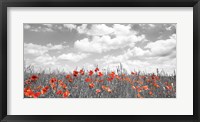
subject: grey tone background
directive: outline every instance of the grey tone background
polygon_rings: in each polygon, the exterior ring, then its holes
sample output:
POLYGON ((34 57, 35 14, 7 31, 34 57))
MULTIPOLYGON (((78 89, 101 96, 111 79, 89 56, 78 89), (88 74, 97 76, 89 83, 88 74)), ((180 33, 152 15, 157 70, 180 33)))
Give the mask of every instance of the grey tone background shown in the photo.
POLYGON ((98 65, 99 69, 112 70, 116 70, 116 67, 121 63, 128 73, 135 71, 156 72, 156 68, 163 70, 167 73, 172 74, 176 68, 176 24, 172 23, 145 23, 123 24, 78 24, 50 23, 46 24, 44 23, 40 24, 26 23, 24 25, 24 66, 26 67, 30 65, 34 66, 36 71, 42 69, 47 71, 52 70, 57 70, 69 72, 77 68, 94 69, 98 65))

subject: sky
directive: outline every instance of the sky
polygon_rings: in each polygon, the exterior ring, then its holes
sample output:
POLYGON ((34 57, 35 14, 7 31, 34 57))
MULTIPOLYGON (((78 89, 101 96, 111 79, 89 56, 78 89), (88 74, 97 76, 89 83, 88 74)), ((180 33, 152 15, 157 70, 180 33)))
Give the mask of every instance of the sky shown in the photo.
POLYGON ((78 70, 83 68, 87 70, 93 69, 98 66, 101 70, 105 71, 107 70, 111 71, 115 71, 120 64, 121 64, 125 72, 129 73, 132 71, 139 71, 143 72, 150 73, 156 72, 157 67, 160 71, 162 70, 167 73, 172 74, 176 68, 176 24, 172 23, 144 23, 108 24, 81 24, 50 23, 44 24, 26 23, 23 25, 24 31, 24 67, 33 66, 37 72, 43 70, 47 71, 52 70, 57 70, 61 71, 70 72, 76 69, 78 70))

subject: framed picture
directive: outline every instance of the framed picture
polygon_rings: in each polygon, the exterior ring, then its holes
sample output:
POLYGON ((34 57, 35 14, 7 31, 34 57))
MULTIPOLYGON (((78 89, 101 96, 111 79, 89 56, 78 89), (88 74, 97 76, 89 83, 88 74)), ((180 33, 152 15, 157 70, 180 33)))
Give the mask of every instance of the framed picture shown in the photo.
POLYGON ((165 0, 161 1, 157 0, 124 0, 110 0, 106 1, 102 0, 97 1, 87 0, 83 1, 77 0, 73 1, 67 0, 31 0, 27 1, 21 0, 3 0, 1 3, 0 35, 1 39, 1 58, 1 70, 0 74, 1 98, 1 121, 41 121, 45 120, 60 121, 97 121, 101 120, 108 121, 114 120, 139 121, 199 121, 199 62, 199 20, 200 4, 198 0, 174 0, 176 1, 165 0))

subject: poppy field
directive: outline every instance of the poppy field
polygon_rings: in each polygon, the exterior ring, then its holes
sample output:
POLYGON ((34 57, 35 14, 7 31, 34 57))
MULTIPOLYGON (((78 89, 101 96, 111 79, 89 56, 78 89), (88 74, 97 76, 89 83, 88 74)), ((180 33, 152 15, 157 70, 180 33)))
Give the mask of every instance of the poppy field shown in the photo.
POLYGON ((159 75, 159 72, 155 73, 151 73, 131 72, 130 74, 126 73, 122 73, 121 71, 117 70, 117 72, 112 71, 108 72, 103 72, 98 67, 94 69, 88 70, 87 71, 83 69, 73 71, 68 73, 64 72, 57 72, 47 73, 43 72, 39 73, 36 73, 29 69, 28 68, 24 70, 24 98, 176 98, 176 74, 170 75, 159 75))

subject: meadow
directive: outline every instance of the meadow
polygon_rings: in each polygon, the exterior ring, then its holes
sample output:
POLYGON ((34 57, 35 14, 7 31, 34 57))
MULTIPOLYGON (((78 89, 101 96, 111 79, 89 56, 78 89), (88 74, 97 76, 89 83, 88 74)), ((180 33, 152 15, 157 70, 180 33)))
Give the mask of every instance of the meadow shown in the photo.
POLYGON ((118 69, 115 71, 102 71, 97 67, 93 69, 89 70, 79 69, 81 70, 76 70, 67 73, 63 71, 64 72, 54 71, 56 72, 47 73, 44 71, 34 72, 31 67, 26 67, 28 68, 24 68, 24 98, 176 98, 176 73, 170 75, 164 73, 160 73, 158 68, 156 73, 149 73, 132 71, 130 74, 122 71, 122 69, 118 69))

